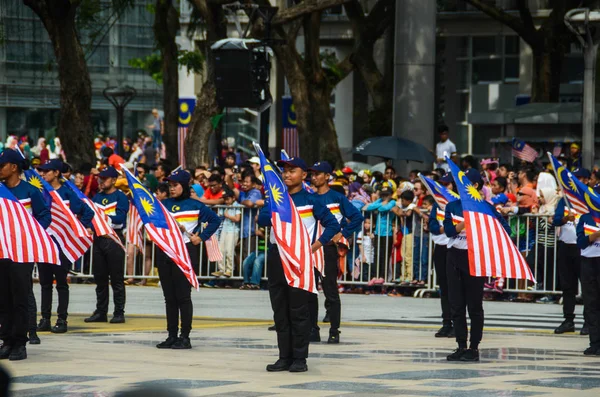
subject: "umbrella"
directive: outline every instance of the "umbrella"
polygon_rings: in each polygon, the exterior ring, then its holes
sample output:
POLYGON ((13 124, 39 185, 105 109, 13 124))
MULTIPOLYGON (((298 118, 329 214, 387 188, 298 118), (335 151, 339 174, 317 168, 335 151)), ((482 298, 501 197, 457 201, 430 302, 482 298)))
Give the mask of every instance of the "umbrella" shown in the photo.
POLYGON ((391 136, 385 136, 383 137, 375 137, 365 140, 355 147, 353 153, 369 156, 375 156, 397 160, 402 160, 429 163, 433 163, 435 158, 431 151, 424 146, 420 144, 407 139, 391 136))

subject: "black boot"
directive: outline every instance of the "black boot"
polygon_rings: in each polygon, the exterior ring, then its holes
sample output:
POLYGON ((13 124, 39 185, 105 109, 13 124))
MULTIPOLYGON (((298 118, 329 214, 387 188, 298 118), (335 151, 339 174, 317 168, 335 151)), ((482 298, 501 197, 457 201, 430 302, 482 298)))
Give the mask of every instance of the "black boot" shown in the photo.
POLYGON ((162 349, 171 349, 173 346, 178 340, 178 338, 174 336, 169 336, 166 340, 156 345, 157 348, 162 349))
POLYGON ((561 334, 569 332, 575 332, 575 326, 572 320, 564 320, 559 327, 557 327, 554 331, 555 334, 561 334))
POLYGON ((191 342, 189 337, 181 337, 177 339, 177 341, 172 345, 172 349, 191 349, 192 347, 191 342))
POLYGON ((306 372, 308 369, 306 361, 306 359, 295 359, 292 364, 289 368, 289 372, 306 372))
POLYGON ((451 336, 449 335, 454 333, 454 330, 452 326, 444 325, 436 332, 435 337, 438 338, 444 338, 449 337, 451 336))
POLYGON ((271 364, 267 365, 266 370, 269 372, 278 372, 285 371, 289 370, 292 363, 292 360, 288 359, 283 359, 279 358, 274 364, 271 364))
POLYGON ((17 361, 27 359, 27 354, 26 347, 24 346, 20 346, 12 349, 8 359, 11 361, 17 361))
POLYGON ((333 331, 330 331, 329 337, 327 343, 330 344, 338 344, 340 343, 340 339, 339 334, 341 333, 337 330, 333 331))
POLYGON ((116 324, 125 323, 125 318, 123 314, 115 314, 111 320, 110 321, 111 324, 116 324))
POLYGON ((51 331, 51 323, 49 318, 41 318, 37 327, 37 330, 41 332, 44 332, 51 331))
POLYGON ((0 348, 0 360, 4 359, 8 359, 10 355, 11 349, 12 351, 12 346, 5 344, 3 344, 0 348))
POLYGON ((54 327, 52 327, 51 332, 54 333, 66 333, 68 330, 67 321, 59 318, 56 323, 54 327))
POLYGON ((83 320, 87 323, 100 322, 107 322, 107 316, 106 314, 102 314, 95 312, 93 312, 95 313, 91 316, 83 320))
MULTIPOLYGON (((37 345, 41 344, 41 341, 36 332, 37 331, 30 331, 29 334, 29 344, 33 345, 37 345)), ((26 356, 26 353, 25 354, 26 356)))
POLYGON ((314 328, 311 331, 310 337, 309 340, 311 342, 321 342, 320 333, 318 329, 314 328))
POLYGON ((268 331, 276 331, 276 327, 277 326, 273 325, 269 327, 268 326, 268 331))
POLYGON ((457 348, 454 352, 447 356, 447 361, 460 361, 461 357, 466 353, 467 349, 465 348, 457 348))

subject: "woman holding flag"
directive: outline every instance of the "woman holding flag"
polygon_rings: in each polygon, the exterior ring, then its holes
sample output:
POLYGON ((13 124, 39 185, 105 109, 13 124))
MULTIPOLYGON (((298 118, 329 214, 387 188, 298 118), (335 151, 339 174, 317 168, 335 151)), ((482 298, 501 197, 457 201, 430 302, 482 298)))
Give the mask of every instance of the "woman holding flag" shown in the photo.
MULTIPOLYGON (((41 288, 41 313, 42 317, 38 326, 38 331, 50 331, 54 333, 64 333, 68 331, 67 322, 69 299, 69 287, 67 281, 68 271, 72 263, 61 248, 60 253, 61 266, 45 263, 38 263, 39 281, 41 288), (51 326, 52 287, 55 279, 58 296, 58 305, 57 310, 58 318, 54 327, 51 326)), ((80 222, 92 236, 92 220, 95 213, 69 188, 61 183, 61 173, 65 166, 62 161, 55 159, 37 168, 44 179, 59 195, 72 213, 79 217, 80 222)))
MULTIPOLYGON (((198 245, 203 241, 207 241, 217 230, 221 222, 220 218, 210 209, 200 202, 190 198, 190 173, 183 170, 177 170, 166 178, 169 184, 170 198, 164 200, 162 204, 174 217, 184 234, 183 239, 191 260, 192 268, 198 268, 200 251, 198 245), (203 223, 207 223, 206 227, 200 228, 203 223)), ((190 282, 174 261, 161 250, 157 250, 157 266, 161 285, 165 299, 168 338, 155 347, 162 349, 192 349, 189 336, 192 326, 193 306, 191 298, 191 287, 190 282), (178 338, 179 322, 181 316, 181 333, 178 338)))
MULTIPOLYGON (((0 259, 0 337, 3 342, 0 352, 0 359, 22 360, 27 358, 26 344, 28 340, 27 334, 29 319, 28 299, 32 292, 32 272, 34 262, 44 262, 59 263, 58 250, 50 238, 43 230, 49 227, 51 222, 51 214, 40 191, 21 179, 22 171, 28 168, 28 163, 16 150, 6 149, 0 154, 0 180, 5 186, 1 187, 0 198, 3 202, 2 213, 16 198, 22 205, 17 204, 15 208, 24 208, 34 219, 18 211, 10 214, 13 221, 3 225, 2 238, 8 238, 12 244, 5 240, 6 249, 11 250, 12 258, 0 259), (19 256, 21 261, 13 260, 19 256), (33 240, 37 244, 30 244, 33 240), (25 239, 31 239, 28 243, 25 239)), ((3 217, 8 218, 8 214, 3 213, 3 217)))

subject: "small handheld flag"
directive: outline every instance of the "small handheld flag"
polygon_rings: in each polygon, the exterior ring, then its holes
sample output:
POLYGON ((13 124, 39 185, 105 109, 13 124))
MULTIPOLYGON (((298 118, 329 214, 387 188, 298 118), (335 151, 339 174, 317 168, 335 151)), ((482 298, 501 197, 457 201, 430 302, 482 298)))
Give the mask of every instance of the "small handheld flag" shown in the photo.
POLYGON ((500 277, 520 279, 527 279, 535 283, 533 275, 527 263, 496 216, 496 209, 488 204, 466 176, 447 156, 446 159, 457 186, 461 201, 467 239, 470 274, 475 277, 500 277))
POLYGON ((24 173, 27 180, 31 185, 39 189, 45 197, 49 197, 52 220, 48 230, 49 234, 55 238, 63 253, 72 264, 83 256, 92 245, 93 238, 88 233, 83 225, 54 188, 48 183, 34 170, 26 170, 24 173))
POLYGON ((317 293, 314 277, 312 252, 310 240, 308 233, 285 185, 266 158, 259 145, 254 142, 254 147, 260 160, 261 168, 265 181, 265 189, 268 193, 268 201, 271 214, 272 232, 277 242, 277 246, 280 254, 284 273, 287 281, 290 286, 310 292, 317 293))
POLYGON ((538 156, 538 152, 532 147, 525 142, 517 139, 513 139, 512 146, 512 155, 517 158, 529 162, 534 162, 538 156))
POLYGON ((199 285, 196 275, 192 267, 188 251, 184 241, 183 236, 176 221, 159 200, 154 197, 128 169, 122 167, 132 194, 133 203, 137 210, 144 225, 149 237, 180 269, 184 274, 191 285, 197 289, 199 285))
POLYGON ((419 173, 418 176, 425 186, 430 194, 432 195, 439 207, 443 210, 448 203, 459 199, 460 197, 458 194, 452 191, 441 185, 437 182, 419 173))

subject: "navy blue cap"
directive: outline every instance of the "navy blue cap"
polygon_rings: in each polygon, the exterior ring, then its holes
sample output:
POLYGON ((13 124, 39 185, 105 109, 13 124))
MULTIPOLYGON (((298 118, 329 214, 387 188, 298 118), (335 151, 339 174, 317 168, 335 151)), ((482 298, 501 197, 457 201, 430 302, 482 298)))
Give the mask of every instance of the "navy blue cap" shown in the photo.
POLYGON ((118 178, 119 174, 115 168, 113 167, 107 167, 107 168, 100 172, 98 175, 99 178, 118 178))
POLYGON ((480 186, 483 181, 483 179, 479 171, 473 168, 471 168, 466 171, 465 170, 465 174, 472 184, 473 183, 478 183, 480 184, 480 186))
POLYGON ((62 172, 64 168, 64 164, 61 160, 57 159, 54 159, 50 160, 46 163, 38 167, 39 170, 49 170, 58 171, 62 172))
POLYGON ((329 174, 333 173, 333 169, 331 165, 326 161, 316 162, 311 168, 310 166, 309 171, 319 172, 323 172, 329 174))
POLYGON ((585 178, 590 178, 591 176, 591 172, 588 170, 584 168, 576 168, 572 173, 572 175, 578 178, 582 177, 585 178))
POLYGON ((179 183, 183 185, 189 184, 191 177, 190 173, 184 170, 177 170, 169 175, 166 179, 166 181, 179 183))
POLYGON ((25 159, 15 150, 7 148, 1 153, 0 154, 0 165, 8 163, 23 166, 25 163, 25 159))
POLYGON ((287 160, 279 160, 277 163, 278 166, 288 165, 292 167, 296 167, 300 168, 304 171, 307 171, 307 166, 305 162, 301 158, 297 157, 292 157, 287 160))
POLYGON ((493 205, 504 205, 509 201, 508 196, 503 193, 501 193, 491 199, 493 205))
POLYGON ((447 173, 439 179, 439 182, 442 183, 451 183, 454 181, 452 176, 450 172, 447 173))

